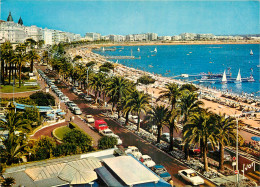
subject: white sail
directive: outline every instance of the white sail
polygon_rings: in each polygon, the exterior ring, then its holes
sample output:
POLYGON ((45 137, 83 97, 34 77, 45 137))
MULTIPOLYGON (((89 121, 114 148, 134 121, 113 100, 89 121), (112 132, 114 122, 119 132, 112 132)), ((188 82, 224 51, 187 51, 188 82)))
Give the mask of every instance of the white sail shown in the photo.
POLYGON ((140 51, 140 48, 138 47, 137 51, 141 52, 140 51))
POLYGON ((227 82, 226 73, 224 69, 223 78, 222 76, 222 81, 223 83, 227 82))
POLYGON ((157 48, 156 49, 155 47, 154 52, 157 52, 157 48))
POLYGON ((103 46, 102 50, 104 53, 105 50, 103 46))
POLYGON ((118 60, 117 59, 116 64, 118 64, 118 60))
POLYGON ((237 82, 242 82, 240 71, 240 68, 236 79, 237 82))
POLYGON ((253 52, 251 48, 250 55, 253 55, 253 52))

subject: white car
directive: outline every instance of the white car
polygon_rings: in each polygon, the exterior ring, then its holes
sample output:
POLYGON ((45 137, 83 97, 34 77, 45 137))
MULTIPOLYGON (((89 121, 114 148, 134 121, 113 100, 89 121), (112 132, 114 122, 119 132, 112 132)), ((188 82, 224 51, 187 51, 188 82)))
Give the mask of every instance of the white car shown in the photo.
POLYGON ((77 115, 81 115, 82 114, 82 110, 81 112, 80 108, 77 107, 73 109, 74 113, 77 115))
POLYGON ((112 136, 115 134, 109 129, 105 129, 99 132, 104 136, 112 136))
POLYGON ((187 170, 182 170, 178 171, 178 173, 182 178, 188 182, 192 183, 192 185, 197 185, 204 184, 204 179, 197 175, 197 174, 194 170, 190 169, 185 169, 187 170))
POLYGON ((131 154, 139 160, 141 158, 142 154, 137 147, 133 146, 128 146, 128 148, 125 152, 126 154, 130 153, 131 154))
POLYGON ((153 161, 149 155, 143 155, 140 159, 141 162, 148 167, 152 167, 156 165, 154 161, 153 161))
POLYGON ((92 115, 86 115, 86 121, 89 123, 94 123, 95 121, 95 120, 92 115))
POLYGON ((122 141, 119 137, 119 136, 115 134, 111 136, 115 137, 117 140, 117 145, 122 145, 122 141))
MULTIPOLYGON (((135 116, 129 115, 129 121, 130 121, 137 124, 138 122, 138 116, 135 116)), ((142 122, 141 118, 140 120, 140 124, 142 122)))

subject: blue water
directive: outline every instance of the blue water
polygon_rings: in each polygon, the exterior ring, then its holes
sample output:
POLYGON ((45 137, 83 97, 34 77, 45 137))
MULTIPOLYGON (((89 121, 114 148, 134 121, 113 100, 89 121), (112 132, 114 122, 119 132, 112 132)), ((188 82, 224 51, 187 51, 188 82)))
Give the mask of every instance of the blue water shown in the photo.
POLYGON ((141 57, 141 59, 126 59, 118 60, 118 62, 129 67, 132 67, 164 76, 169 77, 174 77, 177 79, 181 79, 175 76, 183 74, 196 75, 203 72, 206 73, 210 72, 223 74, 224 70, 232 72, 232 78, 236 78, 239 68, 240 68, 242 78, 248 77, 252 74, 256 82, 243 82, 239 84, 233 83, 223 84, 217 83, 213 84, 207 83, 199 83, 206 86, 213 87, 222 90, 228 90, 239 94, 243 93, 253 93, 258 96, 260 96, 259 89, 260 91, 260 68, 256 67, 259 65, 259 54, 260 44, 238 44, 234 45, 169 45, 147 46, 123 46, 125 47, 118 46, 116 51, 97 52, 102 55, 119 56, 130 56, 132 51, 132 56, 141 57), (151 52, 156 46, 158 53, 151 52), (250 55, 251 48, 254 54, 250 55), (140 52, 137 51, 138 47, 140 48, 140 52))

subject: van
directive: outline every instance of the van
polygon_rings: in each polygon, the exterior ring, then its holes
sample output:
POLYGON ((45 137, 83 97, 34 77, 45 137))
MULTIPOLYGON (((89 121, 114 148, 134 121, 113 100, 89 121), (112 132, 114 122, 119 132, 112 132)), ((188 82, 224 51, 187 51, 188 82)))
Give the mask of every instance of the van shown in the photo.
POLYGON ((102 131, 106 129, 108 129, 107 123, 103 120, 95 120, 95 127, 97 131, 102 131))

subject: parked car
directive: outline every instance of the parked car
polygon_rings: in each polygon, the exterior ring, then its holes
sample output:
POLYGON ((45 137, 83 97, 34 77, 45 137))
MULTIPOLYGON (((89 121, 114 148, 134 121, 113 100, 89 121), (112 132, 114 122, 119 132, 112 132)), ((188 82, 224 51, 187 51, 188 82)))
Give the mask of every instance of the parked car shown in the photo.
MULTIPOLYGON (((133 115, 135 116, 131 115, 129 115, 129 121, 130 121, 137 124, 138 122, 138 116, 133 115)), ((140 119, 140 122, 144 121, 140 119)))
POLYGON ((117 145, 122 145, 122 141, 118 135, 114 134, 115 135, 111 135, 117 139, 117 145))
POLYGON ((91 102, 89 101, 93 101, 92 97, 90 96, 85 96, 84 98, 85 100, 91 102))
POLYGON ((82 113, 83 112, 79 109, 81 108, 75 107, 73 110, 73 112, 77 115, 81 115, 82 113))
MULTIPOLYGON (((170 143, 170 133, 163 133, 162 136, 162 140, 166 141, 166 142, 170 143)), ((174 141, 174 138, 173 139, 174 141)))
POLYGON ((149 155, 142 155, 140 159, 141 162, 148 167, 152 167, 156 165, 154 161, 153 161, 149 155))
POLYGON ((167 171, 164 166, 160 165, 156 165, 152 167, 151 166, 151 170, 154 172, 167 182, 170 180, 171 180, 171 176, 167 171))
POLYGON ((133 146, 128 146, 128 147, 125 152, 126 152, 126 154, 130 153, 131 154, 139 160, 141 158, 142 154, 137 147, 133 146))
POLYGON ((194 170, 190 169, 185 169, 187 170, 182 170, 178 171, 178 173, 182 178, 188 182, 192 183, 192 185, 197 185, 204 184, 204 179, 197 175, 197 174, 194 170))
POLYGON ((95 120, 92 115, 86 115, 86 121, 89 123, 94 123, 95 121, 95 120))
POLYGON ((166 173, 159 174, 160 177, 167 182, 171 180, 172 179, 170 174, 168 172, 164 172, 166 173))
POLYGON ((112 136, 115 134, 108 128, 106 129, 105 129, 101 131, 99 131, 101 135, 102 134, 104 136, 112 136))

